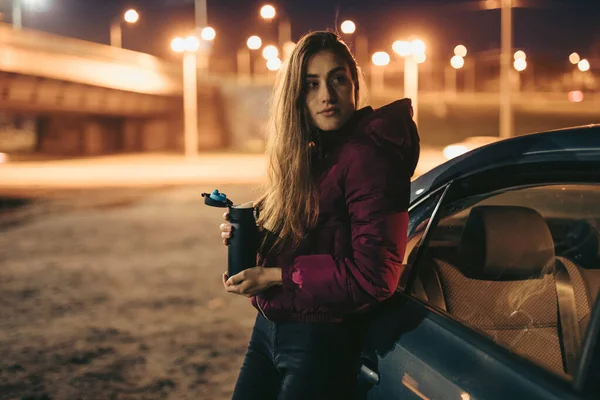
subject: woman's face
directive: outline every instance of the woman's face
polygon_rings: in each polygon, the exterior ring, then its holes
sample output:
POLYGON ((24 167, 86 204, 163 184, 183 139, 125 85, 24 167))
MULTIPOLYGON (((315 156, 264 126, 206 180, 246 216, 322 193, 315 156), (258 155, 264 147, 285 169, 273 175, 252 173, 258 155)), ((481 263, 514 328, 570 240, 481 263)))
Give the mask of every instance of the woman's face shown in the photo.
POLYGON ((340 57, 330 51, 321 51, 311 57, 308 61, 304 85, 306 96, 306 104, 314 125, 324 131, 332 131, 341 128, 350 118, 355 110, 355 87, 348 64, 340 57))

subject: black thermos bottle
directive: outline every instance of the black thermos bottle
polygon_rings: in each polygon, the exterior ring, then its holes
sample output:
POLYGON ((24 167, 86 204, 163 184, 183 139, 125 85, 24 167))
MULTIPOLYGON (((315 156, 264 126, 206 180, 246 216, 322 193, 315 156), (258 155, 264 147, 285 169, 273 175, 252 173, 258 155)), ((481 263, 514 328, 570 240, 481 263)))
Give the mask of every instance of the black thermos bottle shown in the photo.
POLYGON ((205 193, 201 195, 205 198, 205 204, 214 207, 229 207, 229 221, 232 227, 231 237, 229 241, 228 252, 228 275, 232 276, 246 269, 251 268, 256 266, 256 262, 258 245, 258 229, 256 224, 255 209, 252 202, 239 205, 235 205, 223 194, 215 190, 211 194, 205 193))

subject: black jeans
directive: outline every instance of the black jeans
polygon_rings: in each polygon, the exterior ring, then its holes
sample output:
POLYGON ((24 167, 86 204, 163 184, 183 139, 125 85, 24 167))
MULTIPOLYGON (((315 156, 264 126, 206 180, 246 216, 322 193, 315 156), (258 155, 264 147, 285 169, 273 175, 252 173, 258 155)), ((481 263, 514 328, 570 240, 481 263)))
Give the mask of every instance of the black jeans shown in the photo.
POLYGON ((362 328, 358 322, 326 323, 277 323, 267 320, 259 313, 257 317, 246 356, 234 390, 233 400, 350 400, 356 398, 355 389, 357 375, 360 365, 360 350, 362 342, 362 328))

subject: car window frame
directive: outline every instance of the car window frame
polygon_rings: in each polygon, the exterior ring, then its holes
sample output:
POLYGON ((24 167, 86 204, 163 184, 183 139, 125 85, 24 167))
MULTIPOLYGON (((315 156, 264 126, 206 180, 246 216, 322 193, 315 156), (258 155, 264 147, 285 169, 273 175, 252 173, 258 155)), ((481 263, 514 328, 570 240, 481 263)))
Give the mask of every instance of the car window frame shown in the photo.
MULTIPOLYGON (((442 189, 443 193, 438 201, 423 235, 417 246, 415 258, 411 265, 403 294, 407 296, 421 304, 451 326, 460 325, 482 339, 487 339, 483 333, 459 320, 450 313, 436 308, 414 295, 413 291, 423 259, 433 232, 442 218, 441 211, 444 206, 468 197, 491 193, 498 193, 530 187, 551 185, 600 184, 600 177, 597 172, 600 168, 600 162, 596 161, 586 162, 575 162, 570 161, 562 163, 553 162, 549 163, 521 164, 501 167, 480 171, 456 178, 432 192, 433 194, 442 189), (490 174, 494 175, 500 173, 509 176, 503 181, 495 181, 489 178, 490 174), (575 177, 567 176, 575 173, 575 177)), ((575 382, 587 382, 588 369, 577 369, 573 375, 561 375, 547 369, 535 362, 519 355, 515 355, 508 349, 492 340, 488 339, 491 346, 511 354, 510 358, 518 363, 533 366, 536 370, 569 383, 571 390, 577 394, 586 394, 585 386, 575 382)), ((585 335, 582 341, 582 349, 591 341, 600 339, 585 335)), ((415 207, 430 196, 429 195, 415 202, 415 207)))

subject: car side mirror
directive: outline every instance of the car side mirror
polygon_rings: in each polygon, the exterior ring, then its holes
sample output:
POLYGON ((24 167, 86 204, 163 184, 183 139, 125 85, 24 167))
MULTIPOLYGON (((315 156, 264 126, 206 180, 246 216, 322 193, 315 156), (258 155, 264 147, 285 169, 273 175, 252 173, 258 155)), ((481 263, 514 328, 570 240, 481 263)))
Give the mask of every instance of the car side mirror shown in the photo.
POLYGON ((573 381, 573 385, 576 392, 584 394, 584 398, 597 398, 598 393, 600 393, 600 295, 598 295, 595 301, 587 331, 584 338, 580 352, 580 361, 573 381))

